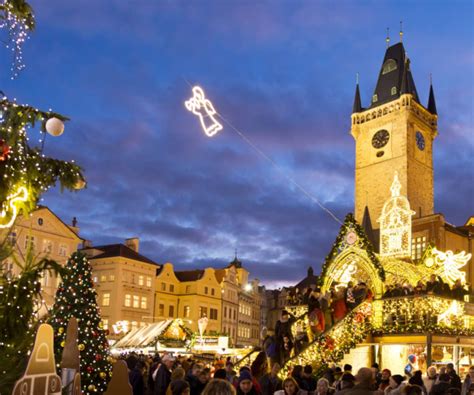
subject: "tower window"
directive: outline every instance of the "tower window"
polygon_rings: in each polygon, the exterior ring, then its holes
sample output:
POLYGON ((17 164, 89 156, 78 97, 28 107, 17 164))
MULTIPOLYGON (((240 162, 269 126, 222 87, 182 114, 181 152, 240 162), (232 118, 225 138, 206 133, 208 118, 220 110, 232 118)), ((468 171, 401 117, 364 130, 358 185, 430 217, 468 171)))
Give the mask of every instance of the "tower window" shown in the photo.
POLYGON ((396 95, 397 93, 397 89, 395 86, 391 88, 391 95, 396 95))
POLYGON ((374 103, 378 101, 378 95, 376 94, 374 94, 372 98, 372 102, 374 102, 374 103))
POLYGON ((392 71, 397 69, 397 64, 395 60, 393 59, 388 59, 383 65, 382 71, 382 75, 384 75, 392 71))

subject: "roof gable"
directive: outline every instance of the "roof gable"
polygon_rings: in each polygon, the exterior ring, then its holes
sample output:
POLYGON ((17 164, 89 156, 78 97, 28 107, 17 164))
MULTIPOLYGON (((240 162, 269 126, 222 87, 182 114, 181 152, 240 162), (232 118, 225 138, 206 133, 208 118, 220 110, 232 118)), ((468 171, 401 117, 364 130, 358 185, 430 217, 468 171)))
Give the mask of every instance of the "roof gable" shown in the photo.
POLYGON ((100 259, 114 257, 121 257, 150 264, 154 265, 159 266, 159 264, 148 258, 140 254, 126 246, 122 244, 113 244, 109 245, 97 246, 90 248, 86 248, 82 250, 92 249, 102 251, 102 252, 90 258, 91 260, 96 259, 100 259))

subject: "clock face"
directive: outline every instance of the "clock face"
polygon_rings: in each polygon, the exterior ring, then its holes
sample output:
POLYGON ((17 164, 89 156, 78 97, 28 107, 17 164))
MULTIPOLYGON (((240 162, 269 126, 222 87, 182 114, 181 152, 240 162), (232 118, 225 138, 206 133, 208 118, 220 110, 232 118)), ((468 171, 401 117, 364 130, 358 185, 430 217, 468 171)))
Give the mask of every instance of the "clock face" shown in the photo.
POLYGON ((416 134, 416 142, 417 146, 420 150, 424 150, 425 146, 425 140, 423 135, 421 132, 417 131, 416 134))
POLYGON ((388 143, 390 136, 388 131, 383 129, 378 131, 374 134, 374 135, 372 139, 372 145, 373 147, 378 149, 383 147, 388 143))

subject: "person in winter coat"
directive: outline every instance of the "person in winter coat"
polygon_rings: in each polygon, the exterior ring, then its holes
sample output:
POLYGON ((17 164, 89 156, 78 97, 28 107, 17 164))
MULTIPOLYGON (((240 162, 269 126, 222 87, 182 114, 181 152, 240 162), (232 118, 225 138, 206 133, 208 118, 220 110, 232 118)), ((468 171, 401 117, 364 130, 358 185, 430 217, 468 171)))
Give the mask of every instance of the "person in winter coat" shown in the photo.
POLYGON ((380 383, 378 389, 380 391, 385 391, 385 390, 390 384, 391 371, 388 369, 383 369, 381 374, 381 378, 380 383))
POLYGON ((283 389, 275 392, 274 395, 307 395, 306 391, 300 389, 297 383, 293 377, 289 377, 283 381, 283 389))
POLYGON ((423 394, 427 395, 428 394, 423 381, 422 376, 422 372, 419 370, 418 370, 414 372, 412 377, 410 377, 409 382, 410 385, 415 385, 421 388, 423 393, 423 394))
POLYGON ((178 367, 174 369, 171 374, 171 380, 166 392, 166 395, 172 395, 172 393, 171 386, 174 381, 180 380, 184 380, 185 378, 185 372, 183 368, 182 367, 178 367))
POLYGON ((171 395, 190 395, 190 388, 188 382, 184 380, 175 380, 171 382, 170 387, 169 385, 171 395))
POLYGON ((356 377, 356 385, 351 389, 344 394, 348 395, 373 395, 372 386, 374 382, 373 373, 370 368, 365 367, 358 370, 356 377))
POLYGON ((208 384, 202 393, 202 395, 236 395, 236 391, 234 387, 232 386, 228 380, 214 379, 208 383, 208 384))
POLYGON ((437 381, 438 377, 437 371, 435 366, 430 366, 427 370, 427 375, 423 377, 424 388, 425 387, 428 394, 430 394, 431 390, 433 386, 437 381))
POLYGON ((162 363, 157 372, 155 382, 154 395, 165 395, 168 387, 171 381, 171 369, 175 361, 175 359, 169 355, 165 355, 162 359, 162 363))
POLYGON ((278 377, 278 373, 280 369, 280 365, 277 363, 273 363, 270 373, 265 374, 259 381, 260 386, 262 395, 273 395, 277 391, 282 389, 282 380, 278 377))
POLYGON ((281 367, 285 361, 284 358, 285 352, 284 347, 284 338, 286 337, 289 339, 288 344, 291 344, 290 352, 293 344, 292 340, 292 336, 291 325, 296 321, 295 317, 285 310, 283 310, 281 314, 281 318, 277 322, 275 328, 275 337, 277 352, 279 356, 279 362, 281 367))
POLYGON ((150 367, 148 375, 147 383, 148 391, 148 395, 153 395, 154 393, 154 388, 156 375, 157 371, 159 368, 161 363, 161 359, 159 355, 158 354, 153 358, 153 362, 150 367))
POLYGON ((474 366, 471 366, 468 373, 465 378, 462 388, 461 393, 461 395, 469 395, 474 392, 474 366))
POLYGON ((385 389, 384 394, 387 395, 399 395, 403 393, 403 390, 405 386, 405 384, 403 384, 404 377, 400 375, 396 374, 397 375, 392 375, 389 380, 389 386, 385 389))
POLYGON ((192 366, 185 379, 189 383, 190 387, 190 391, 191 395, 199 395, 200 391, 201 384, 199 380, 199 374, 200 374, 202 370, 202 366, 196 363, 192 365, 192 366))
POLYGON ((129 372, 129 382, 132 387, 133 391, 133 395, 145 395, 145 390, 144 379, 143 375, 146 369, 146 365, 142 360, 137 360, 134 369, 129 372))
POLYGON ((238 379, 237 390, 237 395, 260 395, 258 391, 255 388, 253 384, 253 380, 252 376, 250 372, 246 370, 242 370, 238 379))
POLYGON ((446 373, 444 373, 439 375, 439 380, 437 384, 433 385, 432 389, 431 390, 430 395, 442 395, 446 394, 449 389, 451 388, 450 379, 449 375, 446 373))
POLYGON ((457 388, 460 391, 462 387, 461 380, 459 376, 455 371, 453 363, 448 363, 446 369, 447 367, 446 373, 449 374, 451 387, 457 388))
POLYGON ((317 380, 313 377, 313 369, 311 365, 306 365, 304 368, 301 376, 303 385, 302 384, 302 389, 306 390, 310 392, 314 392, 316 389, 317 384, 317 380))

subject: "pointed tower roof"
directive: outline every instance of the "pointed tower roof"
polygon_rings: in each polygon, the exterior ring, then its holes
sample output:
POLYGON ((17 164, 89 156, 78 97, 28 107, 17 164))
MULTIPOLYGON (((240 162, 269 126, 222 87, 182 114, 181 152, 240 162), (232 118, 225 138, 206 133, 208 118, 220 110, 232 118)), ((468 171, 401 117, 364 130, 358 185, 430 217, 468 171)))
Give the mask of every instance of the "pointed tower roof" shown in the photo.
POLYGON ((360 94, 359 85, 357 82, 356 87, 355 96, 354 98, 353 109, 352 113, 357 113, 362 111, 363 110, 362 108, 360 94))
POLYGON ((429 97, 427 108, 430 113, 436 115, 437 115, 437 111, 435 99, 434 94, 433 86, 434 85, 430 84, 430 88, 429 97))
POLYGON ((419 99, 411 72, 408 59, 403 44, 400 42, 387 48, 378 78, 376 87, 372 99, 371 108, 372 108, 399 98, 401 94, 408 93, 412 94, 419 103, 419 99))
POLYGON ((378 243, 376 243, 376 239, 374 231, 371 224, 371 220, 369 212, 368 206, 365 206, 362 222, 362 227, 367 237, 374 247, 377 252, 378 250, 378 243))

